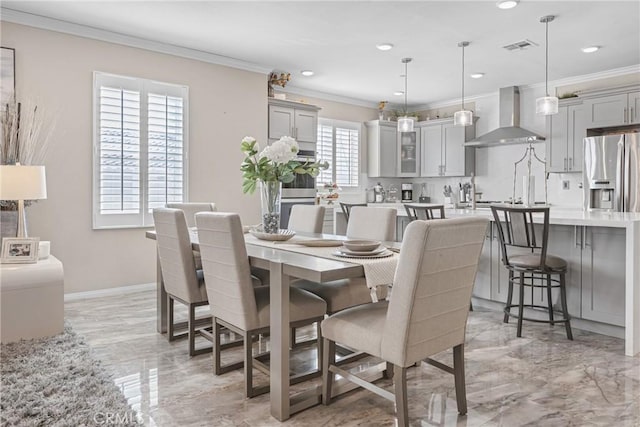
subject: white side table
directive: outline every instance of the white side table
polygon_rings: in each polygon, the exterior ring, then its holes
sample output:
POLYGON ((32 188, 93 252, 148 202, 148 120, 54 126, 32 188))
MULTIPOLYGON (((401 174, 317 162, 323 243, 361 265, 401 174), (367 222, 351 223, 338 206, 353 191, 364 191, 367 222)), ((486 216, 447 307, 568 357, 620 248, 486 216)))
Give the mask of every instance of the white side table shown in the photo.
POLYGON ((63 331, 64 319, 64 282, 63 265, 55 256, 50 256, 33 264, 0 264, 0 337, 2 343, 55 335, 63 331))

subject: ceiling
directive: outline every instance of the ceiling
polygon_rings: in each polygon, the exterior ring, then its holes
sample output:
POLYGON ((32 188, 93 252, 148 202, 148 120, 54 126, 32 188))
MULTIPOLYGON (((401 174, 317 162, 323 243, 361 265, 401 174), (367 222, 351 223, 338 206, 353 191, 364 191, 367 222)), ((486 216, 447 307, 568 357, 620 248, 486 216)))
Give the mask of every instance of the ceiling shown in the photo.
POLYGON ((549 79, 554 80, 640 64, 640 1, 523 1, 514 9, 500 10, 493 1, 394 1, 374 2, 356 1, 338 2, 316 1, 276 2, 168 1, 157 2, 145 1, 3 1, 1 7, 48 17, 118 33, 229 57, 279 71, 291 72, 291 87, 343 96, 374 103, 382 99, 401 104, 404 98, 392 95, 404 87, 402 57, 415 58, 408 66, 408 100, 410 105, 421 105, 459 98, 461 81, 461 50, 456 44, 462 40, 472 42, 465 52, 466 72, 465 89, 468 96, 495 92, 500 87, 544 82, 544 25, 538 21, 544 15, 557 15, 550 25, 549 79), (507 52, 502 46, 526 39, 540 45, 523 50, 507 52), (374 46, 383 42, 393 43, 395 48, 384 53, 374 46), (598 53, 584 54, 580 49, 590 45, 602 46, 598 53), (480 79, 468 78, 470 72, 482 72, 486 75, 480 79), (315 76, 303 77, 300 70, 313 69, 315 76))

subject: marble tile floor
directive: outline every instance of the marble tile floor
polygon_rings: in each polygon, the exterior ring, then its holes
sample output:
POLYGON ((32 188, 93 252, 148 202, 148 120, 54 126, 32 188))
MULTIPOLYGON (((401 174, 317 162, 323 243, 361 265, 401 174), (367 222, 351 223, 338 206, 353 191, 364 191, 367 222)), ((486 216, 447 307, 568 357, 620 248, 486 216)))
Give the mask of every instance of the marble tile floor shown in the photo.
MULTIPOLYGON (((410 369, 408 376, 409 415, 412 426, 640 426, 640 357, 624 357, 622 340, 574 329, 575 342, 566 340, 564 327, 525 323, 522 338, 516 338, 516 324, 503 324, 501 313, 477 309, 469 317, 466 342, 466 368, 468 415, 458 417, 452 376, 424 363, 420 367, 410 369)), ((74 301, 65 303, 65 316, 77 332, 85 336, 94 353, 103 363, 147 426, 273 426, 282 424, 270 417, 269 394, 246 400, 243 396, 243 375, 241 369, 218 377, 213 376, 211 354, 188 358, 186 340, 170 342, 155 331, 155 291, 143 291, 138 293, 74 301)), ((396 424, 393 403, 365 390, 357 390, 339 398, 327 407, 320 405, 295 415, 283 424, 297 426, 391 426, 396 424)), ((296 372, 315 365, 315 349, 297 349, 291 367, 296 372)), ((434 358, 451 364, 451 352, 445 352, 434 358)), ((230 359, 240 359, 239 349, 223 352, 230 359)), ((267 377, 255 371, 257 382, 267 382, 267 377)), ((268 349, 268 339, 254 345, 268 349)), ((391 381, 383 379, 380 383, 392 390, 391 381)), ((306 389, 307 383, 294 386, 294 390, 306 389)), ((376 363, 371 358, 359 363, 376 363)))

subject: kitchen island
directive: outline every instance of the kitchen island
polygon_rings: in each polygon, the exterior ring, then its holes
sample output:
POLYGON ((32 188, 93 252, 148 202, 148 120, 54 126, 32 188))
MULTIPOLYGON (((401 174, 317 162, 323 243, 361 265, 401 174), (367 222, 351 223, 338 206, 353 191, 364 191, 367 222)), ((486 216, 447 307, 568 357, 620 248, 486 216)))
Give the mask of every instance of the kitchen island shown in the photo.
MULTIPOLYGON (((591 330, 609 335, 625 337, 625 354, 631 356, 640 353, 640 213, 602 212, 589 212, 578 209, 551 207, 550 218, 549 253, 562 257, 568 262, 567 287, 569 310, 574 328, 591 330)), ((501 261, 501 250, 493 221, 488 228, 474 288, 474 299, 480 305, 498 309, 506 300, 508 274, 501 261)), ((487 208, 477 209, 445 209, 446 217, 477 216, 493 219, 491 210, 487 208)), ((369 204, 373 207, 394 207, 398 210, 397 235, 399 241, 409 221, 403 205, 399 203, 390 204, 369 204)), ((344 234, 346 227, 344 215, 338 210, 334 210, 336 234, 344 234)), ((545 295, 527 295, 527 299, 538 298, 544 303, 545 295)))

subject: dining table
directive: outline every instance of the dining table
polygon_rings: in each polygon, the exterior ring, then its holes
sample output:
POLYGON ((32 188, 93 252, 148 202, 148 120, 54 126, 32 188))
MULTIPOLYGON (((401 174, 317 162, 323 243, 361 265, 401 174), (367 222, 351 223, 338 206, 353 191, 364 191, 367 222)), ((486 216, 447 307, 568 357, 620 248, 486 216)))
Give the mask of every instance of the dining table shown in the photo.
MULTIPOLYGON (((365 277, 365 267, 353 259, 322 256, 314 254, 313 251, 297 252, 291 250, 295 244, 282 244, 282 242, 264 242, 247 235, 245 242, 250 266, 269 271, 270 301, 270 404, 271 416, 280 421, 285 421, 293 414, 320 403, 321 399, 321 387, 317 386, 291 396, 289 377, 290 369, 290 313, 289 309, 290 299, 289 289, 292 279, 303 279, 316 282, 327 282, 342 279, 365 277)), ((157 265, 157 329, 159 333, 166 333, 168 320, 167 311, 167 296, 164 286, 159 259, 157 265)), ((347 240, 345 236, 322 234, 298 233, 297 238, 336 240, 347 240)), ((358 387, 347 381, 337 381, 335 387, 336 395, 358 387)), ((200 250, 197 232, 194 228, 190 228, 191 245, 194 251, 200 250)), ((399 242, 381 242, 394 251, 393 257, 397 258, 400 246, 399 242)), ((368 371, 368 379, 382 377, 382 367, 368 371)), ((156 239, 155 230, 146 231, 146 238, 156 239)))

